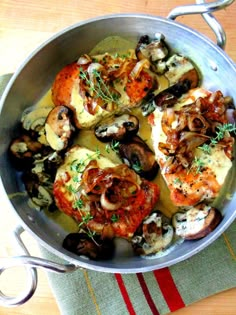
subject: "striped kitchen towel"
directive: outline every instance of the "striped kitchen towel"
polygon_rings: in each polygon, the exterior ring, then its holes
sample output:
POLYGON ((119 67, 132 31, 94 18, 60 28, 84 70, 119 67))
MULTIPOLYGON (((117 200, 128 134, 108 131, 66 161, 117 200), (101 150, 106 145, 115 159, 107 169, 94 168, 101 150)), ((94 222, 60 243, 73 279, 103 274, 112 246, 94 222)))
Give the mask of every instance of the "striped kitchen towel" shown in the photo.
MULTIPOLYGON (((221 237, 208 247, 199 253, 192 257, 171 267, 145 273, 129 274, 110 274, 87 270, 78 270, 70 274, 60 274, 48 273, 48 279, 62 315, 152 315, 167 314, 206 297, 236 286, 236 222, 234 222, 221 237)), ((59 262, 64 262, 43 248, 41 248, 42 256, 48 259, 59 262)))

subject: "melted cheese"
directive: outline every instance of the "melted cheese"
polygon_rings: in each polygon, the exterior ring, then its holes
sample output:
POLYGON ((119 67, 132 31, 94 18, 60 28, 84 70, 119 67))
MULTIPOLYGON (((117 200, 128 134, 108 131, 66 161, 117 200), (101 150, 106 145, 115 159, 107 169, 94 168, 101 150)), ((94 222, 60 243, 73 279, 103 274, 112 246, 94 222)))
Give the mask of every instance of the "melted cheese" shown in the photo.
POLYGON ((104 110, 99 106, 97 111, 95 115, 93 115, 88 112, 84 109, 84 101, 83 99, 78 92, 78 89, 76 85, 74 85, 72 90, 71 99, 71 105, 74 107, 76 116, 82 128, 91 128, 91 127, 96 125, 99 121, 112 115, 112 113, 104 110))
POLYGON ((50 125, 46 123, 45 125, 46 137, 48 142, 52 148, 53 149, 57 151, 59 151, 63 149, 64 147, 64 143, 59 136, 57 136, 55 132, 53 130, 50 125))
MULTIPOLYGON (((210 207, 205 207, 203 210, 199 211, 199 209, 193 207, 185 213, 182 214, 182 216, 183 220, 182 220, 181 224, 175 224, 176 234, 180 236, 185 237, 190 234, 191 235, 197 234, 198 232, 202 230, 205 224, 206 217, 207 217, 209 213, 210 207)), ((181 215, 181 213, 180 215, 179 213, 179 218, 181 215)))
POLYGON ((232 166, 232 162, 226 155, 224 151, 220 146, 216 145, 215 147, 211 149, 211 153, 209 154, 206 153, 200 149, 197 148, 195 151, 195 156, 201 159, 201 160, 206 168, 207 167, 213 171, 216 177, 217 182, 222 186, 224 183, 227 175, 229 171, 232 166))
POLYGON ((73 184, 74 185, 73 179, 74 173, 76 173, 78 183, 82 176, 82 172, 75 172, 70 168, 75 163, 83 163, 83 168, 84 170, 86 166, 92 159, 97 161, 98 165, 99 168, 114 167, 116 164, 111 161, 105 157, 104 157, 100 155, 98 156, 95 152, 84 147, 76 146, 75 146, 70 149, 66 155, 65 161, 64 162, 59 168, 56 175, 56 180, 60 179, 61 178, 65 178, 66 174, 69 174, 71 178, 70 179, 67 183, 67 185, 73 184))

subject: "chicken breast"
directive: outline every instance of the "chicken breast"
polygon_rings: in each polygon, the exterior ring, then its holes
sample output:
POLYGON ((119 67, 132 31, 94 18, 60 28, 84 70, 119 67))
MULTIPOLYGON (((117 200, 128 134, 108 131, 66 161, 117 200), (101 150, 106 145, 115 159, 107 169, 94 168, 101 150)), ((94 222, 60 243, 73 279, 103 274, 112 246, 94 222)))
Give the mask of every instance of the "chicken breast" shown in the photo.
POLYGON ((53 102, 56 106, 60 105, 64 105, 70 108, 74 113, 75 123, 77 127, 81 129, 85 128, 88 129, 93 127, 99 122, 105 118, 112 116, 123 111, 128 108, 139 106, 143 99, 149 92, 157 82, 154 75, 150 70, 150 64, 148 60, 142 61, 138 61, 133 52, 130 52, 125 55, 120 56, 116 55, 105 54, 100 56, 91 57, 87 55, 81 56, 78 61, 65 66, 57 75, 52 86, 52 98, 53 102))
POLYGON ((60 167, 57 172, 54 184, 53 193, 58 208, 65 213, 74 218, 79 222, 79 226, 107 237, 119 237, 130 238, 144 219, 153 209, 159 197, 160 192, 157 185, 141 178, 125 164, 115 165, 106 158, 101 156, 99 152, 94 152, 85 148, 76 145, 68 151, 64 162, 60 167))
POLYGON ((229 171, 232 166, 233 145, 234 139, 230 135, 226 112, 227 108, 227 103, 221 92, 212 93, 200 88, 191 91, 172 107, 164 109, 158 107, 149 117, 149 122, 152 127, 152 138, 156 158, 160 166, 162 174, 170 191, 170 198, 175 205, 183 207, 193 206, 203 201, 207 202, 217 197, 229 171))

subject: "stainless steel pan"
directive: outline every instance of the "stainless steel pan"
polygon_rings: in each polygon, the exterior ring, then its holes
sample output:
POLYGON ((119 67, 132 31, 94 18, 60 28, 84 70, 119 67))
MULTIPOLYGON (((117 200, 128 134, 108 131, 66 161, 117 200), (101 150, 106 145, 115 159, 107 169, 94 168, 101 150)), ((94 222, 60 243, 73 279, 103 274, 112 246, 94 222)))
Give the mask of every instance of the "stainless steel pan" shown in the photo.
POLYGON ((147 260, 135 257, 124 247, 122 255, 117 255, 114 259, 107 261, 91 261, 75 255, 62 248, 62 242, 67 232, 43 213, 30 208, 27 203, 27 197, 19 196, 9 200, 8 196, 25 189, 7 158, 7 152, 10 141, 16 134, 16 127, 23 109, 37 102, 40 98, 50 87, 56 74, 62 67, 76 59, 80 55, 89 51, 101 40, 112 35, 117 35, 136 40, 142 35, 147 34, 153 37, 156 32, 164 33, 169 47, 187 56, 201 69, 203 80, 202 85, 206 88, 211 90, 220 89, 224 94, 232 97, 236 104, 236 91, 235 87, 236 75, 236 69, 234 64, 222 49, 225 43, 225 33, 211 14, 211 12, 224 8, 231 4, 234 0, 226 0, 205 4, 203 0, 198 0, 196 5, 178 7, 171 11, 168 18, 164 18, 146 15, 128 14, 120 14, 101 17, 77 24, 64 30, 47 41, 29 56, 13 76, 5 91, 1 101, 0 128, 0 171, 1 179, 0 184, 1 198, 6 199, 9 210, 14 212, 18 217, 20 226, 14 231, 15 237, 22 251, 22 256, 4 259, 0 263, 0 273, 10 266, 25 265, 29 273, 29 289, 20 296, 11 298, 0 292, 0 305, 12 306, 24 303, 33 295, 37 285, 37 276, 36 267, 42 267, 55 272, 70 272, 79 268, 85 268, 93 270, 114 273, 132 273, 149 271, 173 265, 190 257, 205 248, 220 236, 236 217, 236 194, 234 194, 236 181, 231 182, 227 192, 233 193, 233 198, 222 205, 224 218, 220 225, 209 235, 203 239, 193 242, 184 242, 168 255, 157 259, 147 260), (53 253, 69 262, 66 266, 35 257, 30 257, 21 239, 22 230, 27 230, 39 243, 53 253), (213 28, 217 39, 217 45, 196 31, 174 21, 178 15, 201 13, 207 22, 213 28))

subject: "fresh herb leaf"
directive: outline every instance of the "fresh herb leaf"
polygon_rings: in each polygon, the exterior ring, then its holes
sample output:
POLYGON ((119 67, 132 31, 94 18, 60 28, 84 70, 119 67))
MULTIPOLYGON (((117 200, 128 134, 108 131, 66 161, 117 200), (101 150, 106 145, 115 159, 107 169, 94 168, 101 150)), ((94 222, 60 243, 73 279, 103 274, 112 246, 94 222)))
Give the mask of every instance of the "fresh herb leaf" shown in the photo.
POLYGON ((82 216, 81 220, 83 220, 79 223, 79 227, 82 227, 83 225, 87 225, 89 221, 93 219, 93 216, 89 213, 87 214, 83 216, 82 216))
POLYGON ((95 69, 93 72, 94 78, 94 82, 89 79, 85 71, 81 68, 80 67, 80 72, 79 76, 88 86, 91 92, 94 92, 95 96, 95 97, 100 98, 107 103, 118 103, 119 105, 119 101, 120 95, 117 93, 112 93, 109 87, 102 77, 100 72, 95 69))
POLYGON ((204 162, 200 159, 201 158, 195 157, 193 161, 193 164, 192 164, 194 167, 196 171, 196 175, 197 174, 201 173, 204 166, 204 162))
POLYGON ((85 164, 83 160, 77 161, 79 160, 76 160, 72 161, 72 162, 70 166, 71 171, 73 171, 79 173, 80 173, 84 170, 85 164))
POLYGON ((224 139, 226 131, 227 132, 234 132, 232 133, 236 134, 236 126, 235 124, 227 123, 226 124, 220 125, 215 128, 217 128, 216 132, 216 136, 211 138, 210 140, 210 144, 207 144, 205 143, 201 146, 198 148, 200 149, 206 153, 209 154, 211 154, 211 150, 217 143, 223 139, 224 139))
POLYGON ((112 140, 111 143, 107 144, 105 147, 106 152, 109 153, 111 152, 111 150, 115 152, 116 153, 118 153, 119 149, 120 142, 115 140, 112 140))
POLYGON ((115 214, 112 214, 111 219, 112 222, 114 223, 119 221, 119 215, 115 214))
POLYGON ((139 173, 142 169, 141 165, 139 161, 136 161, 133 165, 132 163, 132 168, 135 172, 139 173))
POLYGON ((105 151, 109 154, 111 152, 110 149, 110 144, 106 144, 105 149, 105 151))
POLYGON ((173 182, 175 183, 173 184, 180 184, 181 186, 182 182, 179 178, 175 178, 173 182))
POLYGON ((204 143, 203 145, 198 148, 200 149, 204 152, 208 154, 212 153, 211 152, 211 145, 204 143))
POLYGON ((69 185, 66 187, 67 189, 70 193, 74 193, 74 194, 78 192, 77 188, 70 184, 71 185, 69 185))
POLYGON ((221 140, 225 137, 225 133, 228 132, 232 132, 236 134, 236 126, 235 124, 227 123, 222 125, 217 126, 217 128, 215 140, 219 142, 221 140))
POLYGON ((79 200, 75 200, 73 206, 74 209, 82 209, 84 205, 84 203, 82 199, 77 199, 79 200))

